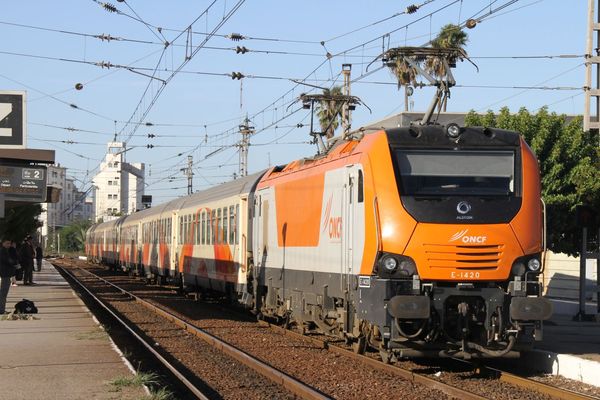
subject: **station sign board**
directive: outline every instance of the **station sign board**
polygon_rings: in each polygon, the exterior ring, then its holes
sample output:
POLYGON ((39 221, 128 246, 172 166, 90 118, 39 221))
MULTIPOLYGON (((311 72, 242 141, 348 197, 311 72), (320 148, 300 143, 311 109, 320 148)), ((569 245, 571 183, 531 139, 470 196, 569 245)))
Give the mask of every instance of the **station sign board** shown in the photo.
POLYGON ((26 92, 22 91, 0 91, 0 148, 26 148, 26 92))
POLYGON ((47 171, 45 166, 31 165, 33 166, 13 165, 0 165, 0 193, 4 198, 4 200, 30 202, 45 202, 46 198, 47 190, 46 186, 47 182, 47 171))

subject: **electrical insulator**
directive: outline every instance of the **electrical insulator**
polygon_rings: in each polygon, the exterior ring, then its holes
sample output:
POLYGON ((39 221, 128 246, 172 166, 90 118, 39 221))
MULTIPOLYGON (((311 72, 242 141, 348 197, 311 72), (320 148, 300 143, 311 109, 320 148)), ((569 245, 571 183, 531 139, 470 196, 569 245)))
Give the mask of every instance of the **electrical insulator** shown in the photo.
POLYGON ((242 35, 238 33, 230 33, 232 34, 225 36, 228 38, 233 41, 240 41, 246 38, 242 35))
POLYGON ((150 122, 146 122, 145 125, 146 126, 153 126, 154 124, 150 122))
POLYGON ((411 5, 407 6, 406 11, 407 14, 412 14, 416 12, 419 8, 419 6, 412 4, 414 5, 411 5))
POLYGON ((118 11, 116 7, 112 4, 108 3, 100 3, 105 10, 109 12, 116 12, 118 11))
POLYGON ((157 136, 154 134, 148 134, 148 136, 147 134, 148 138, 154 138, 157 136))
POLYGON ((77 90, 81 90, 83 89, 83 85, 82 83, 78 83, 75 85, 75 89, 77 90))
POLYGON ((146 147, 150 149, 155 147, 154 146, 153 144, 152 144, 148 144, 146 147))
POLYGON ((249 51, 246 47, 242 46, 243 47, 237 46, 235 50, 237 54, 244 54, 249 51))
POLYGON ((231 74, 231 78, 234 80, 240 80, 246 76, 240 72, 232 72, 231 74))

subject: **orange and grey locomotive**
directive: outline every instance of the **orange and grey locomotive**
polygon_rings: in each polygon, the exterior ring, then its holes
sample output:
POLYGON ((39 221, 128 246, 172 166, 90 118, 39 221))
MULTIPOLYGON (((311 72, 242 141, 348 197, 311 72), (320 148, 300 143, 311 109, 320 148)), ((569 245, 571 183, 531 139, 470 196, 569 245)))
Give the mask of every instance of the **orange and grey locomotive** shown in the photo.
POLYGON ((537 159, 518 133, 495 129, 434 125, 383 130, 353 138, 335 140, 324 155, 298 160, 114 221, 96 225, 88 231, 87 250, 90 257, 130 269, 178 281, 191 290, 216 290, 235 298, 262 316, 279 318, 303 327, 348 339, 360 353, 368 346, 380 351, 383 358, 424 356, 471 355, 503 356, 528 347, 541 337, 542 323, 552 312, 550 303, 542 297, 542 287, 538 277, 542 270, 544 226, 537 159))

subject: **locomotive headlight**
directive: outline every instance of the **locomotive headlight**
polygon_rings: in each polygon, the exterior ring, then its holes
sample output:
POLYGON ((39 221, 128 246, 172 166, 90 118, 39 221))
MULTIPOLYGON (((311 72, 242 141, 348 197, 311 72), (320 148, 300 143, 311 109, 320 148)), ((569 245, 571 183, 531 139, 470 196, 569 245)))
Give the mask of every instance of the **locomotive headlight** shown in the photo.
POLYGON ((540 270, 541 265, 540 261, 536 258, 533 258, 529 260, 527 265, 529 270, 533 272, 536 272, 540 270))
POLYGON ((388 256, 382 260, 382 264, 385 270, 390 273, 394 271, 397 268, 398 264, 397 260, 394 257, 388 256))
POLYGON ((460 134, 460 130, 461 132, 459 125, 454 123, 452 123, 446 126, 446 131, 449 137, 453 138, 457 138, 460 134))

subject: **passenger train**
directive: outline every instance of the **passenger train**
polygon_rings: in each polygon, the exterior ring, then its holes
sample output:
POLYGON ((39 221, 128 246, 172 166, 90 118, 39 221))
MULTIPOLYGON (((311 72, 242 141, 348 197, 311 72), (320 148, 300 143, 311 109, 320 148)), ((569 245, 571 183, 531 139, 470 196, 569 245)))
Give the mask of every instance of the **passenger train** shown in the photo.
POLYGON ((308 331, 313 330, 347 339, 358 353, 368 348, 379 350, 384 361, 399 357, 475 356, 502 357, 528 348, 542 337, 542 321, 551 317, 551 304, 542 295, 541 273, 544 247, 544 221, 538 165, 534 154, 517 132, 478 127, 452 126, 429 125, 382 130, 349 139, 336 139, 325 154, 298 160, 229 182, 125 217, 95 225, 87 231, 86 252, 90 259, 144 275, 177 282, 190 291, 212 290, 225 294, 262 316, 289 321, 308 331))

